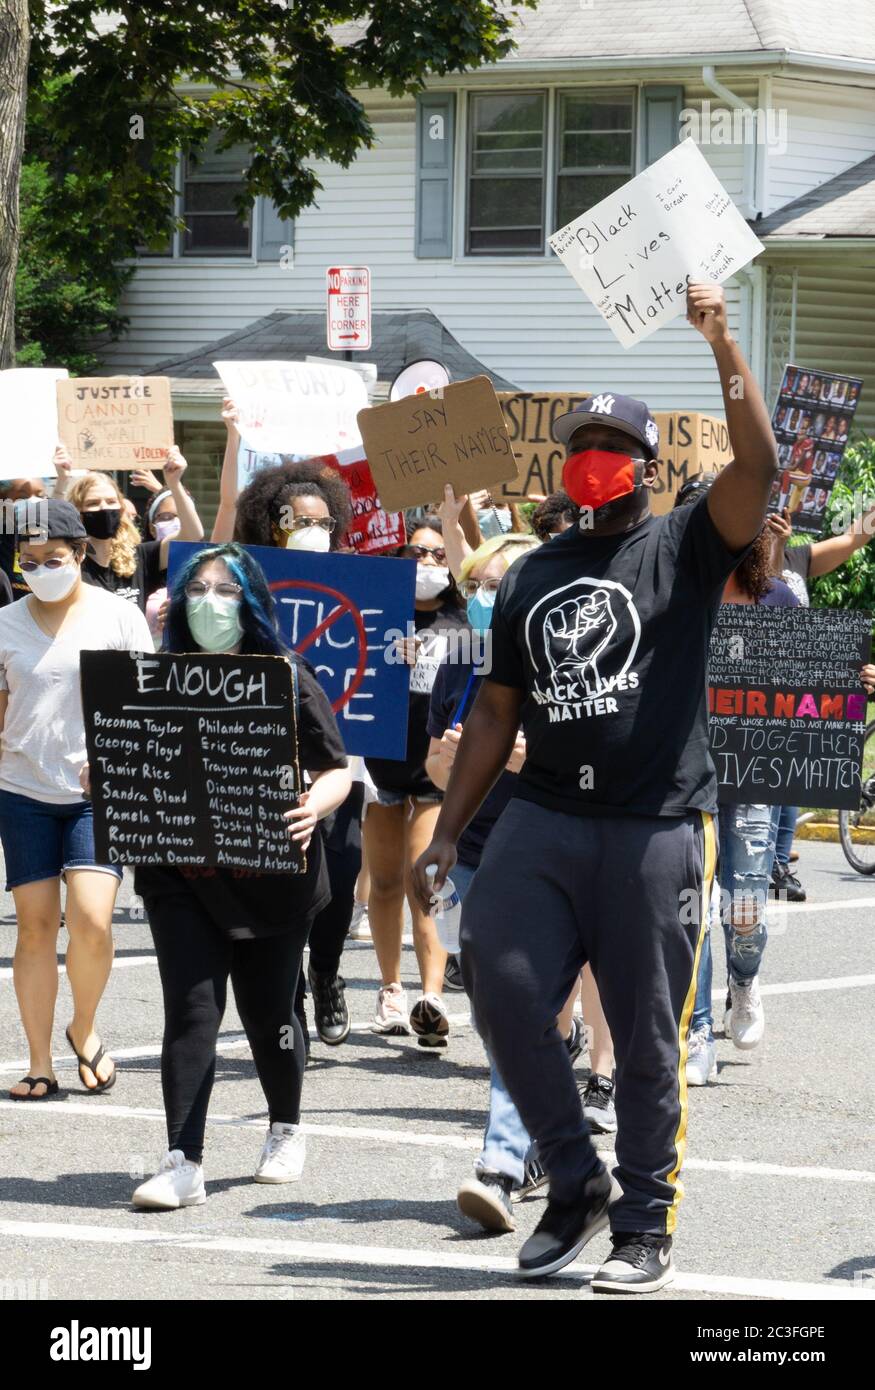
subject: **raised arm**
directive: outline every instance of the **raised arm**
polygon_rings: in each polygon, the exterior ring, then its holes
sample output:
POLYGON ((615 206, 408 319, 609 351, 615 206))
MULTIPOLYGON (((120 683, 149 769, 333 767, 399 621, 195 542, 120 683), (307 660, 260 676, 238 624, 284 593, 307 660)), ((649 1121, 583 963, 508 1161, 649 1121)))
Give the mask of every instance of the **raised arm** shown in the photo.
POLYGON ((733 551, 744 549, 758 534, 762 527, 777 466, 777 452, 769 414, 758 385, 728 327, 725 299, 722 287, 710 283, 690 285, 687 298, 687 318, 711 346, 719 374, 733 459, 721 472, 708 493, 707 503, 712 521, 728 548, 733 551))
POLYGON ((233 401, 226 397, 223 402, 222 417, 226 426, 227 436, 220 481, 220 501, 215 520, 211 538, 215 542, 231 541, 234 537, 238 492, 238 458, 241 439, 239 431, 239 413, 233 401))
POLYGON ((444 490, 444 499, 437 510, 442 522, 442 531, 448 566, 453 577, 458 581, 460 575, 462 562, 472 552, 472 548, 468 543, 461 524, 461 515, 468 501, 468 497, 465 493, 457 497, 451 484, 446 484, 444 490))
POLYGON ((456 862, 455 844, 507 764, 514 747, 519 726, 523 692, 518 688, 501 685, 484 676, 476 699, 465 724, 431 844, 415 863, 412 870, 412 887, 424 911, 428 911, 432 888, 440 888, 456 862), (432 887, 425 872, 426 866, 436 864, 438 870, 432 887))
POLYGON ((875 507, 873 507, 843 534, 812 543, 809 574, 812 578, 824 575, 831 572, 847 561, 857 550, 861 549, 870 541, 875 530, 875 507))

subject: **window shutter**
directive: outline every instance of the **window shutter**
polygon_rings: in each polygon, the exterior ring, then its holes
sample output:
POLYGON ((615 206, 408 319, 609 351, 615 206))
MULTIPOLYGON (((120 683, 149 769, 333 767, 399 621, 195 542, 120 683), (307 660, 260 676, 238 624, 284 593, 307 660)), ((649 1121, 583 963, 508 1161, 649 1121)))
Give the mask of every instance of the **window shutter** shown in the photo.
POLYGON ((642 169, 669 152, 678 143, 680 118, 684 103, 684 88, 679 85, 648 85, 643 87, 641 98, 641 147, 642 169))
POLYGON ((453 183, 455 127, 455 93, 424 93, 417 98, 415 255, 420 258, 451 257, 453 252, 453 183))
POLYGON ((274 203, 262 195, 258 200, 257 234, 257 261, 267 261, 278 262, 283 246, 293 246, 294 236, 294 222, 281 218, 274 203))

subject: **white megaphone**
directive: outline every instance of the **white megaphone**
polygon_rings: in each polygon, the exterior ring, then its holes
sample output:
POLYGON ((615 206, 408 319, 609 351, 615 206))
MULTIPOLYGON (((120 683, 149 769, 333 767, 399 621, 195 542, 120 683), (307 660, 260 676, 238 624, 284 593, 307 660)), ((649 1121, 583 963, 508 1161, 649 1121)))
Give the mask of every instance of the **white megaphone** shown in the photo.
POLYGON ((390 385, 389 399, 393 402, 409 396, 443 388, 450 384, 450 375, 446 367, 440 362, 430 359, 418 359, 404 366, 390 385))

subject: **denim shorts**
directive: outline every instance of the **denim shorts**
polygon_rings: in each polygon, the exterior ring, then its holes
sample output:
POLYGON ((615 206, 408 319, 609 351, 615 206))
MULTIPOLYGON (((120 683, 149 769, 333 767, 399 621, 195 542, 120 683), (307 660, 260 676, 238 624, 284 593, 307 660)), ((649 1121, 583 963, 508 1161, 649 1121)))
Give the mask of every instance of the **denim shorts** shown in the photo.
POLYGON ((57 878, 66 870, 88 868, 122 877, 121 868, 95 863, 92 803, 86 800, 72 803, 50 803, 0 789, 0 835, 6 866, 6 890, 46 879, 57 878))
POLYGON ((443 793, 436 791, 432 793, 417 794, 391 790, 387 790, 377 787, 377 804, 384 806, 392 806, 410 803, 427 805, 432 804, 441 804, 443 797, 443 793))

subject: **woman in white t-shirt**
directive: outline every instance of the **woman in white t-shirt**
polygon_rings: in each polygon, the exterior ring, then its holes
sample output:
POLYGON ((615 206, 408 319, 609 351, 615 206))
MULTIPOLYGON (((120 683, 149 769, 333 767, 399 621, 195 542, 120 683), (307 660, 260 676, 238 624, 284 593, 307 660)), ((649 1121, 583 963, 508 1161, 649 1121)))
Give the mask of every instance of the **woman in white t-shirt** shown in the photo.
POLYGON ((95 1031, 95 1015, 113 963, 112 915, 121 875, 117 868, 95 863, 92 809, 79 784, 79 772, 87 760, 80 688, 81 650, 154 650, 145 618, 135 605, 81 581, 87 535, 76 509, 67 501, 51 499, 43 504, 35 527, 18 534, 19 566, 32 593, 0 612, 0 829, 8 888, 13 894, 19 930, 13 972, 20 1013, 30 1049, 30 1074, 10 1089, 12 1099, 38 1101, 57 1094, 51 1044, 58 976, 56 953, 61 914, 60 877, 66 880, 65 920, 69 937, 65 963, 73 997, 73 1016, 65 1035, 79 1062, 79 1077, 86 1091, 105 1091, 114 1084, 115 1070, 95 1031))

